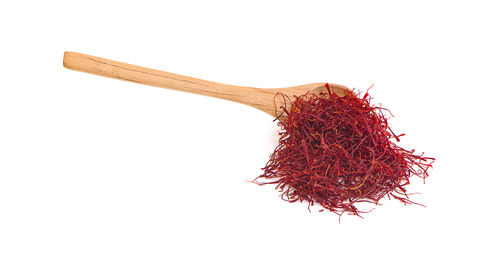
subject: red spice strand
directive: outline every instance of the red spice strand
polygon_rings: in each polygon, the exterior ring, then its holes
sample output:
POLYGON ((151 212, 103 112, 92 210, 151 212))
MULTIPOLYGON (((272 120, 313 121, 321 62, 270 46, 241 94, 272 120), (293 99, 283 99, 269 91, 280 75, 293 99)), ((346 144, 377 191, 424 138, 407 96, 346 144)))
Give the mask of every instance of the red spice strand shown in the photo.
POLYGON ((282 93, 283 100, 293 103, 288 111, 283 109, 284 118, 279 118, 278 124, 281 129, 279 143, 263 170, 264 172, 254 182, 260 185, 267 184, 275 184, 283 199, 290 202, 307 201, 310 207, 316 203, 329 210, 340 215, 346 212, 350 214, 359 215, 364 212, 355 207, 357 203, 366 202, 377 204, 385 196, 392 197, 406 204, 417 204, 409 199, 405 188, 409 183, 410 177, 417 176, 424 180, 428 175, 427 171, 436 159, 414 154, 414 150, 409 151, 397 146, 391 139, 398 141, 405 134, 395 135, 389 127, 384 112, 391 113, 383 107, 370 105, 371 97, 367 94, 350 92, 343 97, 337 96, 326 83, 327 94, 307 94, 297 97, 293 101, 282 93), (266 182, 257 182, 259 178, 273 179, 266 182))

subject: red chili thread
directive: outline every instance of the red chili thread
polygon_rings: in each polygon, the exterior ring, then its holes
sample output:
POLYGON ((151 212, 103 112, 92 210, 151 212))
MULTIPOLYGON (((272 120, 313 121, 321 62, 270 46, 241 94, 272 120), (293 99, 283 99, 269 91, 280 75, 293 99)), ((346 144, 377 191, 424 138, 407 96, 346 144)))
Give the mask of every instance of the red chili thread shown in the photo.
POLYGON ((385 112, 391 112, 380 106, 370 105, 371 97, 367 92, 363 95, 350 91, 343 97, 338 96, 325 84, 328 93, 308 94, 296 97, 293 101, 284 94, 279 94, 292 105, 289 110, 282 106, 283 115, 276 119, 281 129, 279 143, 263 170, 263 174, 253 181, 259 185, 275 184, 283 199, 290 202, 308 202, 308 207, 317 204, 341 216, 345 212, 359 216, 363 212, 355 206, 362 202, 377 204, 385 196, 392 197, 406 204, 419 204, 410 200, 405 188, 410 182, 410 177, 415 176, 422 178, 424 182, 435 159, 414 154, 414 150, 409 151, 396 145, 392 140, 399 142, 399 138, 405 134, 397 135, 389 128, 385 112), (257 182, 259 178, 273 179, 267 182, 257 182))

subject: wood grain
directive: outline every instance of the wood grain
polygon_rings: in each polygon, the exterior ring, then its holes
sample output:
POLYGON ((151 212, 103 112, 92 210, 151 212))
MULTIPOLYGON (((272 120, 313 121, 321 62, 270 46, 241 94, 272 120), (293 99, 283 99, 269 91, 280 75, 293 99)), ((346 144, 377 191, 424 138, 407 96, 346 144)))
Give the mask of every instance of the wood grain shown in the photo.
MULTIPOLYGON (((64 52, 63 66, 70 69, 107 77, 129 81, 142 84, 198 94, 229 100, 251 106, 261 110, 275 117, 281 113, 275 107, 285 106, 283 101, 275 98, 276 93, 280 92, 290 97, 294 95, 301 95, 309 91, 316 92, 325 90, 324 83, 315 83, 285 88, 258 88, 228 85, 162 71, 129 64, 84 54, 73 52, 64 52)), ((338 95, 343 96, 348 89, 343 85, 330 84, 331 87, 338 95)))

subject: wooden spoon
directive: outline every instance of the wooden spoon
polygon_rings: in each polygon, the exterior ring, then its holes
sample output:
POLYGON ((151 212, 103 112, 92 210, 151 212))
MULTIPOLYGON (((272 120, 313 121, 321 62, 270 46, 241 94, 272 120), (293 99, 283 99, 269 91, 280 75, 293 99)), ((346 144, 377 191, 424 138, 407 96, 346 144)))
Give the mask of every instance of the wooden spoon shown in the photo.
MULTIPOLYGON (((261 110, 277 118, 281 114, 280 107, 290 107, 290 103, 285 103, 284 99, 275 99, 277 93, 281 93, 291 98, 302 95, 306 93, 317 93, 321 92, 326 93, 325 83, 314 83, 284 88, 258 88, 237 86, 217 83, 194 78, 128 64, 98 57, 72 52, 65 52, 63 63, 64 67, 75 70, 118 79, 159 87, 215 97, 245 104, 261 110)), ((343 96, 350 90, 345 86, 334 84, 329 84, 330 89, 338 95, 343 96)))

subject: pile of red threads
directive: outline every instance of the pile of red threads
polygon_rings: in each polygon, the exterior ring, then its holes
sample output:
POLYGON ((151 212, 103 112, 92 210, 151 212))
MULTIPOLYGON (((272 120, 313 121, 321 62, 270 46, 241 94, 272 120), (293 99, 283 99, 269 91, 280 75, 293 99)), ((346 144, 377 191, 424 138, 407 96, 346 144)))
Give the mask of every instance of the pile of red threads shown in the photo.
POLYGON ((292 103, 290 109, 283 108, 284 114, 279 120, 278 124, 281 129, 279 144, 263 169, 264 173, 257 178, 272 179, 267 182, 253 181, 259 184, 275 184, 283 199, 290 202, 305 201, 312 205, 317 204, 339 215, 346 213, 358 215, 363 212, 356 207, 357 203, 366 202, 377 204, 385 196, 396 198, 406 204, 415 202, 409 200, 405 187, 409 184, 411 176, 421 177, 424 181, 435 159, 414 154, 414 150, 409 151, 396 145, 393 140, 399 141, 399 136, 395 135, 388 125, 386 114, 391 112, 381 107, 370 105, 371 98, 367 91, 364 95, 350 91, 343 97, 338 96, 325 85, 329 93, 315 94, 307 94, 297 97, 292 102, 289 97, 284 98, 292 103))

